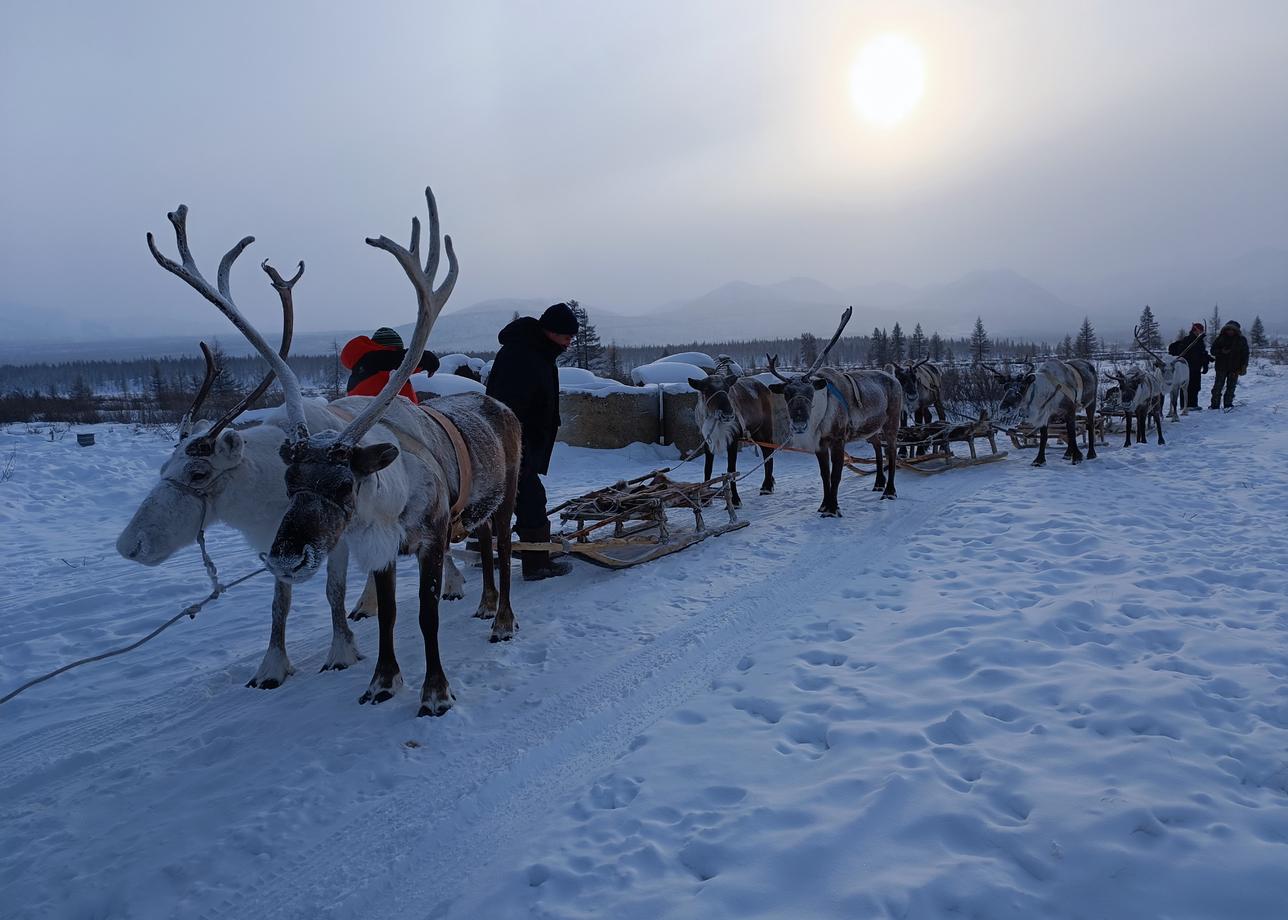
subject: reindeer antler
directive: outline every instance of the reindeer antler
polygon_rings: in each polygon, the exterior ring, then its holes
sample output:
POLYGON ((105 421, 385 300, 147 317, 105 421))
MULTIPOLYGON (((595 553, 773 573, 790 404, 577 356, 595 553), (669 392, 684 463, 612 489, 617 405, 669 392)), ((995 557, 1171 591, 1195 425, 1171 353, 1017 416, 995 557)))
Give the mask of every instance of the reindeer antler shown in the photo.
POLYGON ((205 363, 204 378, 192 403, 180 421, 178 430, 180 440, 186 439, 190 434, 196 414, 204 403, 216 378, 218 371, 210 347, 202 340, 199 344, 205 363))
MULTIPOLYGON (((255 388, 222 416, 195 442, 189 446, 189 453, 210 453, 213 449, 214 438, 266 393, 276 376, 271 369, 255 388)), ((291 290, 304 272, 304 263, 300 260, 297 272, 289 281, 284 280, 265 258, 260 267, 269 275, 272 285, 278 292, 283 314, 281 342, 277 353, 284 361, 288 354, 293 335, 293 302, 291 290)))
POLYGON ((837 328, 826 346, 803 376, 803 378, 808 378, 814 375, 822 366, 828 354, 839 339, 844 329, 853 315, 853 309, 852 305, 846 308, 842 315, 837 328))
POLYGON ((1138 325, 1133 327, 1133 337, 1139 346, 1156 361, 1160 367, 1165 366, 1165 362, 1153 351, 1149 347, 1140 337, 1140 327, 1138 325))
POLYGON ((783 376, 777 369, 778 355, 771 356, 767 353, 766 355, 767 359, 769 372, 779 380, 785 383, 790 383, 789 378, 783 376))
POLYGON ((297 379, 282 357, 269 346, 260 334, 243 316, 232 298, 229 283, 230 271, 237 258, 255 239, 251 236, 244 237, 226 253, 219 264, 216 288, 211 286, 196 266, 188 244, 186 229, 187 206, 182 204, 175 211, 166 214, 175 229, 181 263, 177 263, 162 254, 158 248, 151 232, 147 233, 147 242, 152 255, 159 265, 184 281, 219 309, 248 340, 269 364, 281 382, 285 397, 285 407, 290 421, 298 436, 307 436, 302 397, 297 379))
POLYGON ((431 330, 456 283, 459 268, 450 235, 441 239, 449 261, 448 273, 437 290, 432 286, 438 267, 440 251, 440 230, 437 206, 431 189, 426 186, 425 193, 429 216, 429 237, 428 256, 424 267, 420 263, 420 221, 413 216, 410 245, 406 249, 384 236, 366 239, 367 244, 392 254, 405 271, 417 294, 417 321, 403 361, 380 392, 346 427, 337 438, 337 444, 355 444, 375 423, 411 376, 420 361, 431 330))

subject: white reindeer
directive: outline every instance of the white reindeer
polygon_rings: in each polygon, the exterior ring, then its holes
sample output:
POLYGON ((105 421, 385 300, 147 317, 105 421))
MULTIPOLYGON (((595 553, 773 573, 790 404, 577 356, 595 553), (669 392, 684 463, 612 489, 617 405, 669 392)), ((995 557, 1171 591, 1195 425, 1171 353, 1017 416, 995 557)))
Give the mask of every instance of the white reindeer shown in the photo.
MULTIPOLYGON (((117 550, 123 557, 147 566, 158 566, 176 552, 194 543, 202 529, 220 522, 238 531, 257 554, 267 553, 288 503, 281 448, 287 437, 287 418, 280 408, 261 420, 231 428, 241 413, 265 392, 275 376, 271 371, 253 392, 213 423, 192 421, 204 402, 217 371, 208 349, 201 343, 206 359, 206 379, 180 425, 180 441, 161 469, 160 476, 117 540, 117 550)), ((343 670, 362 658, 345 618, 347 556, 343 550, 328 559, 327 598, 331 608, 333 631, 331 648, 321 670, 343 670)), ((246 686, 262 689, 278 688, 294 671, 285 647, 285 627, 291 604, 290 584, 277 583, 274 588, 270 640, 262 662, 246 686)), ((291 291, 304 266, 287 282, 268 264, 263 264, 283 302, 282 358, 288 353, 293 322, 291 291)), ((443 596, 450 600, 463 596, 463 578, 450 560, 443 596)), ((356 620, 376 613, 372 578, 350 617, 356 620)), ((324 425, 328 419, 323 408, 311 401, 304 406, 311 424, 324 425)))
POLYGON ((416 290, 418 315, 407 356, 377 397, 369 399, 341 399, 327 407, 328 421, 310 425, 298 381, 291 369, 242 316, 228 288, 229 268, 251 238, 230 249, 220 266, 218 291, 201 276, 187 248, 183 208, 170 217, 176 228, 182 265, 163 257, 149 238, 157 262, 192 286, 231 320, 273 368, 283 388, 291 435, 282 450, 289 503, 265 561, 279 581, 291 585, 311 578, 341 543, 363 571, 376 574, 380 648, 373 677, 360 702, 380 703, 393 697, 403 683, 392 640, 396 613, 395 563, 400 550, 417 556, 420 570, 420 624, 425 646, 426 672, 419 715, 441 715, 454 700, 441 661, 438 644, 438 606, 444 559, 453 534, 476 531, 483 550, 484 596, 495 599, 492 641, 510 640, 517 625, 510 603, 510 530, 521 445, 519 421, 505 405, 480 394, 445 397, 419 407, 396 395, 414 370, 433 324, 454 287, 459 269, 450 238, 443 240, 450 270, 437 290, 432 286, 440 258, 439 220, 432 191, 425 189, 430 221, 428 256, 422 267, 419 254, 420 222, 413 218, 410 248, 403 248, 384 236, 366 243, 394 254, 416 290), (501 567, 499 599, 492 581, 491 529, 496 528, 501 567))
MULTIPOLYGON (((736 473, 738 452, 743 439, 748 438, 759 443, 764 462, 764 474, 760 495, 772 494, 775 485, 772 454, 776 436, 774 428, 774 406, 769 388, 755 378, 741 377, 721 368, 731 368, 732 364, 724 364, 722 355, 722 364, 715 373, 703 378, 690 378, 688 384, 699 393, 694 412, 695 423, 703 438, 705 458, 704 479, 711 480, 715 455, 725 454, 728 473, 736 473)), ((735 479, 731 481, 731 500, 735 507, 742 506, 735 479)))
POLYGON ((1097 379, 1095 367, 1088 360, 1075 358, 1065 360, 1049 359, 1036 366, 1028 362, 1026 372, 1021 374, 1006 374, 986 366, 1002 383, 1005 392, 1000 407, 1006 410, 1021 406, 1026 425, 1039 430, 1039 449, 1032 465, 1040 467, 1045 465, 1050 422, 1054 416, 1061 415, 1065 424, 1067 445, 1064 457, 1076 465, 1081 463, 1084 456, 1077 443, 1076 426, 1078 411, 1086 411, 1087 439, 1086 459, 1096 459, 1095 438, 1095 422, 1097 395, 1097 379))

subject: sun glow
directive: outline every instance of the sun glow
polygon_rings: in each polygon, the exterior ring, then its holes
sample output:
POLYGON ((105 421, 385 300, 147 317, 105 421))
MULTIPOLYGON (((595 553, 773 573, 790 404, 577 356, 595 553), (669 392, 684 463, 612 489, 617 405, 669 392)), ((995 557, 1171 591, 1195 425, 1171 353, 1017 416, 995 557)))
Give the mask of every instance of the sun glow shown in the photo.
POLYGON ((911 114, 923 96, 925 85, 925 70, 922 52, 918 46, 898 34, 886 34, 871 40, 861 49, 851 70, 850 85, 853 102, 860 115, 875 127, 892 128, 911 114))

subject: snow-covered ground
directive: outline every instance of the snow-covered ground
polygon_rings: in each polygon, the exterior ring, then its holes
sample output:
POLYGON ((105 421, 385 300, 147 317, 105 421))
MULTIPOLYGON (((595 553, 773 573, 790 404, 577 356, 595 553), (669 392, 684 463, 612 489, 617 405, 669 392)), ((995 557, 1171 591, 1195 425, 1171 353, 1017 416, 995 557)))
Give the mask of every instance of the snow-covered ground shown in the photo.
MULTIPOLYGON (((417 719, 414 691, 378 707, 357 705, 377 646, 373 621, 355 627, 367 660, 347 672, 317 674, 331 638, 320 582, 298 589, 287 642, 298 673, 275 691, 245 689, 267 642, 269 584, 254 580, 132 654, 68 673, 0 707, 0 916, 19 918, 835 918, 1279 918, 1288 912, 1288 382, 1268 368, 1245 379, 1235 413, 1202 412, 1164 429, 1169 443, 1121 448, 1118 434, 1096 462, 1031 469, 1027 451, 997 464, 925 478, 900 473, 898 502, 881 502, 848 473, 841 492, 843 520, 819 520, 817 471, 812 457, 780 456, 776 496, 744 494, 752 526, 642 567, 614 573, 584 566, 565 579, 515 586, 518 638, 498 647, 472 613, 479 574, 467 568, 468 599, 445 605, 443 651, 457 706, 442 719, 417 719)), ((41 439, 16 426, 0 431, 0 463, 16 447, 14 478, 0 485, 0 693, 61 663, 135 638, 207 591, 195 549, 154 570, 121 561, 111 546, 168 450, 156 436, 99 427, 97 447, 41 439)), ((670 462, 674 453, 642 445, 616 453, 558 448, 551 485, 555 498, 670 462)), ((412 688, 422 672, 412 577, 404 570, 398 652, 412 688)), ((235 534, 214 530, 210 548, 228 577, 256 566, 235 534)))

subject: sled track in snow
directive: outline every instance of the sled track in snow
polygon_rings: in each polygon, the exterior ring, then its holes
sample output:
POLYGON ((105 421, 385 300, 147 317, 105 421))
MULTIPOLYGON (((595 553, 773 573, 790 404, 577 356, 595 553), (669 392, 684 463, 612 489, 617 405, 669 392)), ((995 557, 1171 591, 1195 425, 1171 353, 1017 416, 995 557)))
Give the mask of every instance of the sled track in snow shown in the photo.
MULTIPOLYGON (((626 648, 579 684, 533 707, 530 694, 518 689, 480 718, 477 746, 449 751, 443 777, 428 775, 423 786, 399 789, 379 800, 364 819, 297 851, 279 852, 258 878, 248 878, 237 893, 207 907, 202 918, 291 918, 315 914, 335 917, 384 915, 441 916, 469 893, 471 880, 508 856, 507 843, 533 828, 552 805, 583 786, 630 748, 631 742, 661 716, 696 693, 790 617, 799 584, 834 564, 835 554, 812 550, 862 542, 865 568, 871 569, 907 547, 903 539, 985 481, 967 471, 957 476, 917 484, 894 505, 860 498, 852 485, 847 493, 849 514, 865 525, 802 546, 745 586, 737 597, 710 600, 702 611, 673 626, 646 644, 626 648), (437 829, 468 827, 467 833, 442 838, 437 829)), ((816 499, 815 481, 808 490, 792 489, 781 507, 756 519, 759 525, 802 517, 798 491, 816 499)), ((772 529, 759 528, 758 539, 773 540, 772 529)))

